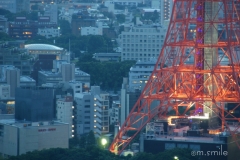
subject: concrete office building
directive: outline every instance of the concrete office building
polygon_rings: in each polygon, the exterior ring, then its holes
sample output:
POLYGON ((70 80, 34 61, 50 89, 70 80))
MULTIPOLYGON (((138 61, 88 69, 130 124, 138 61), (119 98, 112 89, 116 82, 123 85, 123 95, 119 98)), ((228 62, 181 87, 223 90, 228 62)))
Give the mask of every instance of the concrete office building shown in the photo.
POLYGON ((94 100, 97 102, 93 105, 100 105, 98 106, 102 108, 102 133, 108 133, 109 131, 109 93, 101 91, 100 88, 100 86, 91 86, 91 94, 95 95, 94 96, 94 100), (99 100, 100 104, 97 103, 99 100))
POLYGON ((90 83, 83 82, 77 81, 69 81, 68 83, 71 87, 73 89, 73 93, 76 94, 76 93, 89 92, 90 88, 90 83))
POLYGON ((57 24, 58 22, 58 5, 53 3, 51 3, 46 5, 45 4, 44 11, 44 15, 42 16, 46 16, 50 17, 50 22, 55 23, 57 24))
POLYGON ((121 53, 94 53, 93 56, 93 58, 99 61, 119 61, 121 56, 121 53))
POLYGON ((62 63, 61 68, 62 81, 65 82, 71 81, 75 79, 75 64, 63 64, 62 63))
POLYGON ((128 80, 127 78, 123 78, 123 82, 121 92, 121 106, 119 114, 119 119, 120 125, 123 125, 124 122, 132 109, 133 108, 141 93, 141 90, 135 89, 137 90, 131 91, 128 89, 128 80))
POLYGON ((136 6, 141 3, 145 2, 145 0, 108 0, 104 2, 104 4, 106 7, 110 7, 112 5, 110 4, 115 4, 129 6, 136 6))
POLYGON ((15 97, 15 89, 20 86, 20 71, 19 69, 14 67, 15 66, 7 65, 1 65, 0 67, 1 81, 0 83, 5 83, 9 85, 10 87, 10 97, 15 97))
POLYGON ((10 120, 0 120, 0 152, 3 157, 16 156, 32 151, 36 150, 40 150, 54 148, 68 148, 69 144, 69 125, 64 123, 51 121, 38 122, 18 121, 12 119, 10 120))
POLYGON ((29 0, 0 0, 0 8, 7 10, 8 10, 13 13, 15 13, 23 11, 28 11, 29 4, 29 0))
POLYGON ((38 29, 41 28, 53 28, 58 29, 58 27, 56 23, 54 23, 50 22, 50 18, 48 17, 38 17, 38 21, 35 21, 29 20, 25 17, 16 17, 15 21, 13 21, 9 22, 9 26, 8 29, 9 29, 8 33, 11 38, 18 39, 30 39, 36 37, 38 34, 38 29))
POLYGON ((38 30, 37 34, 43 36, 47 38, 59 37, 60 35, 60 29, 57 27, 41 27, 43 28, 38 28, 38 30))
POLYGON ((0 74, 1 76, 0 81, 0 85, 5 86, 4 88, 5 88, 7 84, 9 88, 9 96, 6 96, 5 94, 1 95, 6 98, 3 99, 13 99, 15 96, 15 90, 16 88, 21 86, 24 87, 35 87, 36 83, 33 79, 27 76, 20 76, 20 70, 17 68, 11 65, 0 65, 0 74))
POLYGON ((102 123, 101 119, 102 117, 102 113, 101 104, 94 101, 94 95, 88 92, 83 92, 85 93, 76 94, 75 97, 76 106, 75 111, 75 122, 74 126, 76 130, 75 134, 79 137, 83 134, 85 133, 89 133, 92 130, 97 138, 98 137, 101 135, 102 123))
POLYGON ((73 97, 70 95, 66 95, 68 96, 65 96, 61 98, 57 99, 56 104, 56 117, 58 121, 69 124, 69 138, 75 137, 74 136, 74 132, 73 117, 74 119, 73 112, 73 108, 74 110, 73 103, 73 97))
POLYGON ((82 134, 87 133, 92 130, 97 138, 98 137, 102 134, 110 132, 109 131, 109 95, 110 94, 101 92, 99 86, 91 86, 91 88, 90 92, 84 92, 79 94, 75 94, 76 107, 75 112, 76 129, 77 131, 76 133, 78 137, 82 134))
POLYGON ((87 35, 103 35, 103 28, 97 27, 81 27, 81 34, 82 36, 87 35))
POLYGON ((136 60, 147 61, 151 59, 149 58, 156 58, 158 57, 164 42, 166 32, 166 28, 163 28, 159 25, 152 25, 154 24, 147 25, 143 25, 130 27, 121 32, 119 36, 119 41, 121 49, 122 47, 121 57, 121 61, 128 60, 136 60))
POLYGON ((145 85, 148 81, 149 77, 151 74, 154 68, 156 63, 156 59, 151 58, 150 61, 137 61, 135 65, 130 68, 129 75, 129 90, 134 91, 136 89, 142 90, 145 85))
MULTIPOLYGON (((60 72, 44 71, 39 71, 38 74, 38 85, 41 86, 42 84, 51 83, 56 84, 63 81, 62 73, 60 72)), ((82 71, 77 68, 75 68, 75 81, 78 81, 84 83, 90 83, 90 75, 82 71)))
POLYGON ((165 22, 163 21, 168 21, 169 23, 171 16, 173 4, 173 0, 152 0, 151 3, 151 8, 154 9, 160 9, 160 24, 163 25, 164 25, 165 22))
POLYGON ((119 113, 121 108, 121 104, 120 101, 113 101, 111 110, 110 111, 110 116, 109 114, 110 118, 110 123, 111 125, 116 124, 118 124, 120 120, 120 116, 119 118, 120 114, 119 113))
POLYGON ((8 84, 1 84, 0 87, 0 98, 1 100, 6 99, 10 99, 10 85, 8 84))
POLYGON ((10 42, 8 42, 3 44, 0 47, 0 65, 12 65, 19 69, 20 69, 21 76, 22 75, 30 75, 32 67, 32 62, 33 64, 32 58, 33 58, 30 54, 20 55, 24 53, 24 51, 20 51, 20 49, 16 48, 10 49, 7 47, 11 47, 10 42))
POLYGON ((10 97, 15 97, 15 89, 20 86, 20 70, 16 68, 11 68, 13 69, 7 69, 6 72, 6 80, 7 84, 11 85, 10 86, 10 97))

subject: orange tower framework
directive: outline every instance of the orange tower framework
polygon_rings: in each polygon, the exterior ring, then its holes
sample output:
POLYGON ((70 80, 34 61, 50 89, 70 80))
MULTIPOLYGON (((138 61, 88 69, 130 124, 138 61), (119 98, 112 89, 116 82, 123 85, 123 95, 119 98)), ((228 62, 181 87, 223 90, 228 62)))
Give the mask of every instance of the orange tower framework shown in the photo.
MULTIPOLYGON (((109 151, 120 154, 126 147, 151 119, 169 117, 174 111, 174 117, 186 117, 197 116, 200 118, 208 118, 209 129, 220 128, 220 132, 229 132, 233 139, 237 140, 237 134, 240 130, 240 116, 235 113, 240 111, 240 81, 239 77, 240 71, 240 4, 239 0, 174 0, 172 15, 163 47, 154 69, 141 95, 133 108, 110 146, 109 151), (235 122, 233 127, 229 122, 235 122)), ((240 146, 236 140, 237 145, 240 146)))

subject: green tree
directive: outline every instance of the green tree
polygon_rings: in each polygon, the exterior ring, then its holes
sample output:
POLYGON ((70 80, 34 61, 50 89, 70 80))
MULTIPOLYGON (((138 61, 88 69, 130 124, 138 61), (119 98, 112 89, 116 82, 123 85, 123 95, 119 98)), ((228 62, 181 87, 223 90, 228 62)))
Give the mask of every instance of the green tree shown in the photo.
POLYGON ((155 10, 152 15, 151 20, 154 22, 158 20, 159 20, 159 13, 155 10))
POLYGON ((96 145, 96 139, 93 131, 92 130, 88 133, 87 138, 87 145, 96 145))
POLYGON ((40 7, 36 4, 31 6, 31 10, 38 10, 38 7, 40 7))
POLYGON ((80 67, 81 69, 82 70, 91 75, 91 85, 100 85, 101 88, 105 90, 113 90, 113 89, 117 90, 121 88, 122 81, 123 77, 129 76, 128 75, 128 74, 130 67, 134 65, 137 62, 133 61, 113 62, 88 62, 79 61, 76 65, 80 67))
POLYGON ((14 14, 7 10, 0 8, 0 15, 4 15, 8 20, 9 21, 13 21, 15 18, 14 14))
POLYGON ((66 20, 59 20, 59 23, 62 36, 63 35, 68 35, 72 33, 71 30, 70 23, 66 20))
POLYGON ((2 32, 0 32, 0 41, 7 41, 12 40, 10 36, 6 33, 2 32))
POLYGON ((114 6, 115 9, 120 10, 124 10, 125 8, 125 6, 124 5, 116 4, 114 6))
POLYGON ((117 14, 116 17, 118 22, 120 23, 124 23, 125 21, 125 15, 123 14, 117 14))
POLYGON ((74 148, 78 146, 80 142, 78 138, 76 137, 72 138, 70 138, 69 141, 69 148, 74 148))
POLYGON ((81 148, 85 148, 86 146, 86 140, 87 142, 86 137, 87 136, 81 136, 79 142, 79 147, 81 148))

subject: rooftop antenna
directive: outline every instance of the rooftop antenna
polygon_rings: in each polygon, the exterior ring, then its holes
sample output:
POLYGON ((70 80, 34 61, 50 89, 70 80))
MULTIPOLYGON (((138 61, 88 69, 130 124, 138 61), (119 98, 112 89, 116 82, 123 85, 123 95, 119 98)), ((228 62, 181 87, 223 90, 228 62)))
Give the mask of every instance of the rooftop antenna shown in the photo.
POLYGON ((69 54, 70 52, 70 37, 69 39, 69 54))

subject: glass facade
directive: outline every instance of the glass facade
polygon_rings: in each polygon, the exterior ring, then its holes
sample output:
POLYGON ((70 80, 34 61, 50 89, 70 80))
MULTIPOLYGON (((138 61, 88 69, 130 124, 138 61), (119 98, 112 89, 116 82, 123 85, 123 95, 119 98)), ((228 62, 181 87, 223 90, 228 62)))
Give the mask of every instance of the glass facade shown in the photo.
POLYGON ((18 120, 23 120, 35 122, 42 121, 49 121, 53 120, 54 116, 54 100, 53 89, 39 88, 17 88, 16 90, 15 109, 15 118, 18 120))

